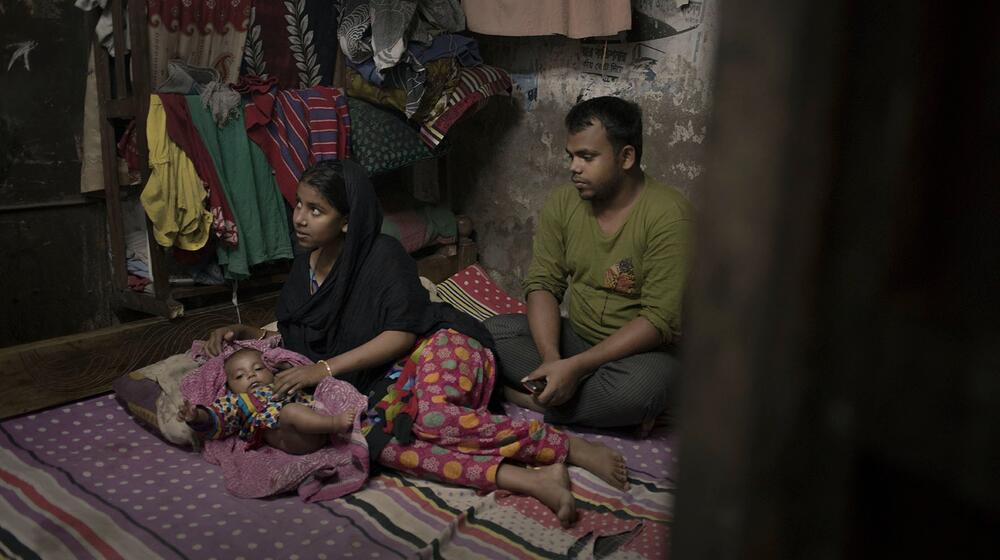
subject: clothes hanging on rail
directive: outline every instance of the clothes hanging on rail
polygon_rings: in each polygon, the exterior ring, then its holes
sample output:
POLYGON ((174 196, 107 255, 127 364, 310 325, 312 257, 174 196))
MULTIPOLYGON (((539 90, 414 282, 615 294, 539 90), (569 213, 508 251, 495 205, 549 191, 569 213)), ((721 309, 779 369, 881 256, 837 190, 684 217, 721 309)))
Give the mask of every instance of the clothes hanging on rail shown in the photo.
POLYGON ((436 156, 421 140, 416 130, 399 115, 357 98, 349 97, 348 102, 352 118, 351 139, 351 157, 365 168, 370 176, 409 166, 418 161, 436 156))
MULTIPOLYGON (((466 36, 448 33, 436 36, 430 46, 411 41, 408 46, 408 50, 421 64, 425 65, 429 62, 447 58, 453 59, 463 66, 477 66, 483 63, 476 40, 466 36)), ((370 83, 377 86, 397 88, 405 88, 406 74, 397 71, 400 67, 395 67, 382 71, 377 68, 373 59, 368 59, 360 63, 347 60, 346 65, 354 70, 370 83)))
POLYGON ((158 96, 151 96, 146 128, 149 153, 150 176, 140 196, 140 201, 152 223, 154 237, 158 244, 167 247, 176 247, 186 250, 198 250, 206 244, 211 229, 212 215, 204 207, 206 192, 192 162, 179 146, 169 139, 166 130, 166 115, 158 96))
MULTIPOLYGON (((444 110, 446 104, 442 97, 445 91, 454 87, 459 74, 457 61, 452 58, 433 60, 425 65, 426 77, 423 96, 415 112, 408 119, 418 124, 432 118, 444 110)), ((392 108, 405 115, 407 100, 407 91, 386 84, 376 85, 372 83, 354 69, 348 66, 345 70, 347 82, 347 93, 350 98, 361 98, 374 104, 392 108)))
POLYGON ((238 79, 240 66, 253 0, 202 1, 194 2, 187 0, 146 0, 147 19, 149 27, 149 53, 151 68, 151 84, 161 84, 167 77, 167 63, 173 59, 179 59, 189 64, 213 68, 219 72, 222 82, 231 83, 238 79))
POLYGON ((472 67, 459 68, 459 74, 454 86, 445 91, 442 100, 444 108, 434 116, 422 122, 420 131, 421 137, 432 149, 437 147, 444 139, 449 130, 461 119, 472 114, 484 105, 488 98, 497 95, 509 95, 513 86, 513 82, 510 76, 505 70, 487 65, 472 67))
POLYGON ((204 183, 208 196, 208 206, 213 218, 213 231, 221 243, 235 247, 240 242, 234 215, 226 198, 219 175, 200 135, 194 125, 184 96, 176 94, 160 94, 159 97, 166 113, 166 121, 167 133, 171 140, 181 147, 194 164, 199 176, 204 183))
MULTIPOLYGON (((435 84, 435 96, 426 95, 420 109, 410 120, 420 125, 420 137, 431 150, 438 150, 446 134, 457 121, 475 112, 489 97, 509 94, 514 84, 510 76, 505 70, 487 65, 467 67, 456 66, 453 59, 440 59, 427 64, 432 73, 441 72, 430 83, 435 84)), ((404 92, 388 88, 380 88, 368 82, 352 69, 348 68, 348 94, 353 98, 359 98, 377 104, 399 109, 404 92)))
POLYGON ((280 89, 297 89, 332 84, 337 51, 336 20, 337 12, 336 3, 329 0, 294 0, 281 2, 255 2, 249 24, 243 54, 241 76, 273 77, 280 89))
POLYGON ((414 41, 409 42, 406 55, 409 62, 386 69, 379 69, 372 57, 360 63, 347 60, 346 65, 374 86, 401 91, 403 95, 403 103, 401 109, 408 118, 418 119, 418 113, 425 112, 427 104, 422 101, 429 95, 432 103, 436 100, 435 93, 440 93, 441 83, 432 83, 430 65, 444 59, 450 59, 462 66, 477 66, 482 64, 482 58, 479 52, 478 44, 473 38, 449 33, 438 35, 428 46, 414 41))
MULTIPOLYGON (((113 11, 106 8, 108 0, 75 0, 74 6, 84 11, 91 11, 95 8, 101 8, 101 13, 95 27, 94 31, 98 41, 107 51, 111 56, 115 56, 114 42, 112 34, 113 30, 113 11)), ((130 33, 128 33, 128 13, 127 6, 123 14, 123 19, 124 43, 126 54, 130 49, 130 33)))
POLYGON ((337 33, 341 49, 349 61, 360 62, 373 57, 380 71, 394 66, 402 60, 409 41, 429 44, 436 35, 448 31, 455 32, 465 30, 465 17, 457 0, 359 0, 345 0, 343 4, 337 33))
POLYGON ((241 279, 249 276, 249 269, 252 265, 293 256, 289 233, 288 212, 277 189, 267 160, 259 147, 251 142, 247 135, 242 114, 238 113, 221 128, 217 126, 211 113, 203 107, 201 97, 194 95, 185 97, 192 121, 210 155, 222 185, 227 200, 234 213, 240 237, 240 243, 235 247, 220 245, 216 248, 218 259, 227 279, 241 279))
POLYGON ((407 93, 407 100, 404 113, 409 117, 416 111, 423 95, 425 76, 425 65, 410 48, 413 44, 431 47, 436 36, 446 32, 457 32, 465 29, 465 17, 457 0, 347 0, 343 6, 338 29, 338 37, 341 49, 348 61, 358 64, 371 60, 376 71, 384 74, 391 69, 396 73, 396 80, 407 93))
POLYGON ((250 100, 246 105, 246 134, 262 149, 274 171, 274 177, 282 194, 291 206, 295 205, 296 188, 302 172, 317 161, 328 159, 344 160, 349 156, 350 117, 346 97, 341 89, 321 86, 299 90, 279 90, 272 88, 263 93, 260 84, 250 87, 245 80, 240 89, 251 94, 250 100))
POLYGON ((631 0, 463 0, 462 4, 469 30, 488 35, 513 36, 535 36, 557 34, 573 38, 597 37, 610 36, 631 28, 631 0))

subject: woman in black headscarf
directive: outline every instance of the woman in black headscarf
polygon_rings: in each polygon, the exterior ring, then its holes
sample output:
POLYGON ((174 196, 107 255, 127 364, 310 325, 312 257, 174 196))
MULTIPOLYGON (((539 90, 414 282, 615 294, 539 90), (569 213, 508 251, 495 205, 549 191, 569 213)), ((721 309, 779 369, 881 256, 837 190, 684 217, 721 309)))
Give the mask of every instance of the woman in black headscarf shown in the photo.
MULTIPOLYGON (((627 473, 622 456, 606 447, 566 435, 538 421, 519 421, 487 411, 495 377, 491 337, 478 321, 445 304, 431 303, 418 277, 415 264, 396 239, 381 234, 382 213, 364 169, 352 162, 322 161, 304 172, 299 184, 293 220, 299 245, 311 250, 297 257, 279 298, 277 317, 283 346, 307 356, 317 363, 280 372, 275 381, 276 395, 313 388, 327 376, 338 376, 369 396, 366 431, 372 458, 382 465, 419 476, 474 487, 484 491, 500 488, 531 495, 549 506, 565 525, 573 521, 576 513, 565 462, 584 467, 618 488, 627 487, 627 473), (546 465, 537 469, 525 469, 518 464, 546 465)), ((217 353, 223 340, 261 338, 274 334, 241 324, 214 330, 205 348, 210 353, 217 353)))

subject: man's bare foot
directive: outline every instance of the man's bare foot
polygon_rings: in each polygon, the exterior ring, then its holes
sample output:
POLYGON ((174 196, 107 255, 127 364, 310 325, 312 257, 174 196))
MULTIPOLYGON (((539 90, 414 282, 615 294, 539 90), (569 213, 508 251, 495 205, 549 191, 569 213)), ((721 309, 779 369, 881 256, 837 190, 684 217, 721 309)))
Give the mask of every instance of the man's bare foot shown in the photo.
POLYGON ((503 389, 505 398, 509 401, 524 408, 537 412, 544 413, 545 409, 533 399, 531 395, 520 392, 513 388, 506 385, 503 389))
POLYGON ((536 468, 526 468, 504 463, 497 472, 497 487, 530 496, 539 500, 554 513, 563 527, 568 527, 574 523, 576 519, 575 499, 572 495, 569 474, 565 464, 560 463, 536 468))
POLYGON ((569 450, 567 460, 570 464, 581 467, 597 476, 606 482, 621 490, 628 490, 628 473, 625 459, 621 454, 602 444, 593 443, 581 438, 571 436, 568 438, 569 450))
POLYGON ((662 428, 670 425, 672 421, 672 418, 669 411, 666 411, 655 417, 646 420, 636 428, 636 436, 641 439, 644 439, 648 437, 654 428, 662 428))

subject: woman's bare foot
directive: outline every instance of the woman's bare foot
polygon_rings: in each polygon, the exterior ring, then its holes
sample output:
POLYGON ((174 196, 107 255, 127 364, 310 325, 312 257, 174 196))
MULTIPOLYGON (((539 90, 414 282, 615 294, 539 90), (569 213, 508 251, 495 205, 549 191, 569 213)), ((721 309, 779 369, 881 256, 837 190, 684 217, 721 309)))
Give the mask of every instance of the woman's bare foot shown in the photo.
POLYGON ((571 492, 571 485, 568 471, 565 464, 559 463, 529 470, 540 475, 540 479, 533 487, 533 492, 528 493, 538 499, 553 511, 564 527, 568 527, 576 521, 575 499, 571 492))
POLYGON ((569 436, 568 440, 569 450, 567 460, 570 464, 581 467, 597 476, 606 482, 621 490, 628 490, 628 473, 625 459, 621 454, 602 444, 593 443, 581 438, 569 436))
POLYGON ((498 488, 504 489, 534 497, 552 510, 563 527, 568 527, 574 523, 576 519, 575 500, 571 491, 569 474, 565 464, 559 463, 537 468, 524 468, 503 462, 498 470, 496 481, 498 488))

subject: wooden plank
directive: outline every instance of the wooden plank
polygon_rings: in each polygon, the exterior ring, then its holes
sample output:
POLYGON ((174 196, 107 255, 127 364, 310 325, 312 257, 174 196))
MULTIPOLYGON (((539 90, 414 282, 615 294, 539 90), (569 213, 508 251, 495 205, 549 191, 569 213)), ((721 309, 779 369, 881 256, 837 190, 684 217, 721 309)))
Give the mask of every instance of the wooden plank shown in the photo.
MULTIPOLYGON (((135 104, 132 98, 124 99, 109 99, 106 103, 106 112, 107 118, 124 119, 131 119, 136 113, 135 104)), ((100 54, 105 54, 105 51, 102 50, 100 54)))
POLYGON ((183 305, 170 297, 158 298, 153 295, 134 291, 129 289, 118 292, 116 302, 118 306, 146 313, 168 319, 172 319, 183 316, 185 310, 183 305))
MULTIPOLYGON (((219 305, 172 321, 160 318, 149 319, 85 333, 0 349, 0 370, 5 371, 6 387, 0 394, 0 418, 6 418, 104 393, 111 389, 111 383, 121 375, 188 349, 193 339, 202 339, 214 328, 236 322, 236 313, 232 305, 219 305)), ((241 304, 240 312, 245 324, 264 325, 273 321, 277 295, 271 294, 241 304)))
POLYGON ((169 277, 170 271, 164 246, 159 245, 155 238, 153 226, 147 214, 145 218, 147 243, 149 248, 150 270, 152 276, 153 292, 153 296, 160 300, 165 301, 172 298, 171 291, 169 284, 169 277))
POLYGON ((959 13, 901 0, 877 3, 766 1, 727 3, 722 7, 715 73, 713 119, 700 203, 690 304, 686 305, 679 483, 671 557, 716 559, 993 557, 1000 528, 1000 314, 1000 227, 998 107, 1000 45, 991 29, 1000 18, 996 3, 970 4, 959 13))
POLYGON ((151 69, 146 2, 138 2, 131 6, 128 12, 130 41, 132 46, 131 67, 134 107, 136 122, 137 146, 140 162, 141 185, 145 185, 150 173, 148 161, 148 150, 146 134, 146 120, 149 104, 149 97, 155 84, 151 83, 151 69))
MULTIPOLYGON (((228 293, 232 291, 232 285, 228 283, 221 285, 211 285, 171 286, 171 296, 175 299, 182 299, 191 297, 207 295, 219 293, 228 293)), ((268 275, 255 276, 239 282, 239 288, 241 292, 249 288, 259 288, 277 285, 279 288, 288 279, 288 274, 272 274, 268 275)))
POLYGON ((115 82, 114 97, 118 99, 125 99, 130 95, 126 73, 126 41, 124 27, 125 22, 124 15, 124 0, 110 0, 104 9, 110 9, 112 16, 112 37, 115 54, 113 61, 115 82))
POLYGON ((478 254, 476 243, 470 239, 461 239, 457 245, 449 245, 441 247, 431 254, 416 259, 418 272, 419 275, 427 278, 435 283, 441 282, 466 267, 476 262, 478 254))
MULTIPOLYGON (((102 165, 108 232, 113 288, 117 291, 127 290, 127 272, 125 260, 125 247, 123 221, 120 197, 120 188, 118 183, 117 150, 113 128, 109 120, 108 103, 111 99, 110 72, 107 53, 94 33, 92 47, 95 64, 96 79, 98 87, 102 165)), ((91 21, 96 25, 97 14, 92 14, 91 21)))
POLYGON ((843 15, 841 4, 766 0, 763 5, 731 2, 720 10, 722 35, 717 59, 713 132, 701 201, 696 266, 691 279, 690 305, 686 305, 682 419, 681 475, 672 554, 679 558, 838 558, 849 497, 842 491, 851 458, 850 449, 827 424, 807 421, 811 414, 827 414, 830 387, 816 387, 823 365, 812 361, 820 323, 816 322, 813 287, 821 280, 823 207, 833 187, 839 69, 834 51, 843 15), (823 484, 809 485, 811 473, 822 473, 823 484))

